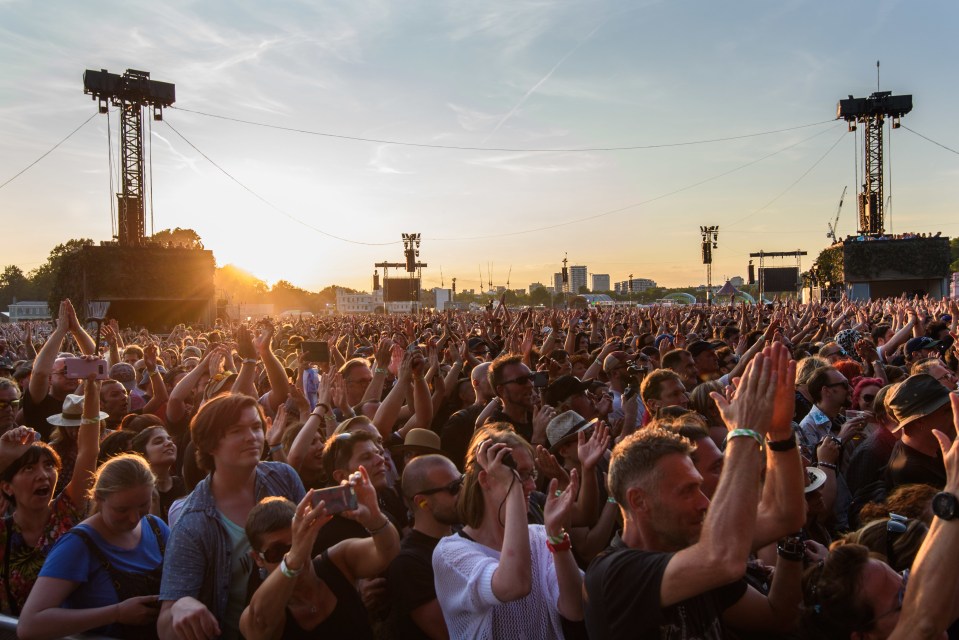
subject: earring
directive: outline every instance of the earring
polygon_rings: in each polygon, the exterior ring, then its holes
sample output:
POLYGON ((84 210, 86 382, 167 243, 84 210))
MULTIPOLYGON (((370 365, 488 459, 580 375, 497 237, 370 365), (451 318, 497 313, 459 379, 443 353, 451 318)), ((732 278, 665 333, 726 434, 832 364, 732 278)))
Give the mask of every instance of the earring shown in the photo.
POLYGON ((418 502, 418 506, 422 509, 425 509, 427 505, 427 501, 425 500, 421 500, 418 502))

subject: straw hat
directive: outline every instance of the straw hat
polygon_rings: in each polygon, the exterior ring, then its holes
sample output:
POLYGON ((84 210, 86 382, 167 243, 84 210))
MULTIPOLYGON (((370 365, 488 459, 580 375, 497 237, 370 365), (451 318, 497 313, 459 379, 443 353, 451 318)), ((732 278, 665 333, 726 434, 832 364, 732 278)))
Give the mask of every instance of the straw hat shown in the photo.
MULTIPOLYGON (((54 426, 63 427, 80 427, 82 414, 84 397, 82 395, 68 394, 63 403, 62 409, 62 413, 52 415, 47 418, 47 422, 54 426)), ((100 411, 98 419, 102 421, 109 417, 108 413, 100 411)))

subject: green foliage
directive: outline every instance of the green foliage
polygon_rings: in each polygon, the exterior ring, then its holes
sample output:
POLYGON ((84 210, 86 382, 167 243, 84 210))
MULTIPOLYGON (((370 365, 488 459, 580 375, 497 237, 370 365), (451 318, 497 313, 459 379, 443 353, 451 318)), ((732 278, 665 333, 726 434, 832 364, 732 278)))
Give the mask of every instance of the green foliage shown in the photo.
POLYGON ((843 245, 843 271, 846 281, 865 280, 880 278, 898 279, 903 278, 944 278, 949 274, 951 257, 949 241, 945 238, 922 238, 918 239, 874 241, 862 242, 848 242, 843 245))
POLYGON ((33 289, 32 282, 26 277, 18 266, 12 265, 8 265, 0 276, 0 308, 5 308, 15 300, 20 301, 32 299, 33 289))
POLYGON ((959 237, 950 239, 950 261, 951 259, 950 270, 953 272, 959 272, 959 237))
POLYGON ((175 229, 171 229, 162 230, 153 234, 151 240, 165 244, 170 243, 174 245, 181 245, 185 248, 203 249, 203 244, 201 238, 193 229, 176 227, 175 229))

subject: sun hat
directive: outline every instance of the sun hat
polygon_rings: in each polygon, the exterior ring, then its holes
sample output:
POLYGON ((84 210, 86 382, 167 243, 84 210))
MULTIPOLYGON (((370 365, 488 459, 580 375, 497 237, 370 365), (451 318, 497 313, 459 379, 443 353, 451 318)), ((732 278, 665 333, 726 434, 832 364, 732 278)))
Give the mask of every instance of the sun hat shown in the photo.
POLYGON ((598 422, 598 417, 588 421, 575 411, 567 410, 557 415, 548 423, 546 431, 547 439, 550 446, 549 451, 554 454, 559 446, 573 438, 580 432, 590 428, 598 422))
MULTIPOLYGON (((84 395, 68 394, 63 403, 61 413, 52 415, 47 418, 47 422, 52 425, 60 427, 77 427, 81 425, 84 395)), ((101 422, 109 417, 108 413, 100 411, 98 418, 101 422)))

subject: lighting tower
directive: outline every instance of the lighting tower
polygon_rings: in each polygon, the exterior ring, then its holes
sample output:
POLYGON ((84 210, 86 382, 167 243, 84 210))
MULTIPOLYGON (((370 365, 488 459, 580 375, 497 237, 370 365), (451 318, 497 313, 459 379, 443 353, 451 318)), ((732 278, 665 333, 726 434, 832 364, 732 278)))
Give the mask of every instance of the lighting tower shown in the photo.
POLYGON ((892 129, 899 128, 901 117, 912 110, 912 95, 893 96, 890 91, 876 91, 867 98, 854 98, 851 94, 846 100, 840 100, 837 109, 837 119, 841 118, 847 121, 849 131, 855 131, 857 123, 864 124, 864 172, 862 190, 858 195, 859 234, 876 236, 884 234, 883 197, 883 124, 886 117, 892 117, 892 129))
POLYGON ((701 226, 702 243, 701 247, 703 264, 706 265, 707 283, 707 303, 711 305, 712 301, 712 250, 717 248, 718 244, 718 226, 701 226))
POLYGON ((418 299, 417 291, 417 287, 415 283, 415 275, 420 265, 418 260, 421 237, 421 233, 401 233, 404 246, 404 251, 406 266, 406 270, 409 274, 410 282, 410 292, 411 312, 416 313, 416 303, 418 299))
POLYGON ((104 70, 86 70, 83 75, 84 93, 97 100, 100 114, 108 114, 108 102, 120 108, 121 133, 120 137, 121 177, 122 192, 117 194, 118 210, 117 240, 122 245, 141 245, 145 236, 144 209, 144 171, 142 109, 146 106, 152 107, 154 120, 162 120, 162 108, 171 106, 175 100, 175 84, 150 80, 150 72, 128 69, 122 76, 104 70))
POLYGON ((561 273, 562 281, 562 286, 566 308, 569 306, 569 289, 570 291, 569 273, 567 265, 568 261, 568 254, 564 254, 563 265, 561 273))

